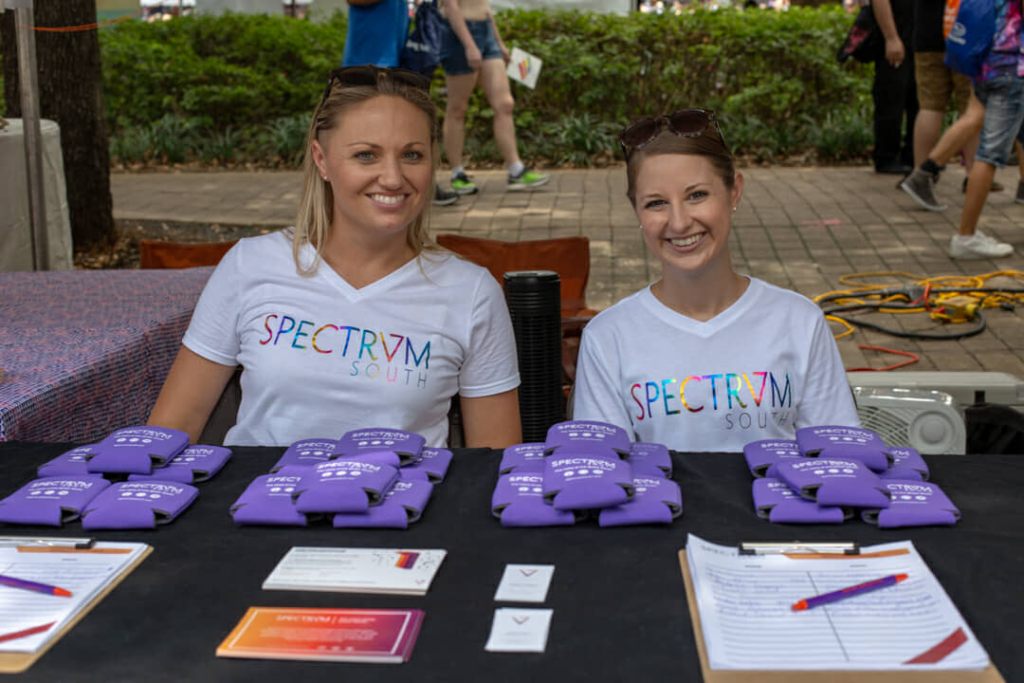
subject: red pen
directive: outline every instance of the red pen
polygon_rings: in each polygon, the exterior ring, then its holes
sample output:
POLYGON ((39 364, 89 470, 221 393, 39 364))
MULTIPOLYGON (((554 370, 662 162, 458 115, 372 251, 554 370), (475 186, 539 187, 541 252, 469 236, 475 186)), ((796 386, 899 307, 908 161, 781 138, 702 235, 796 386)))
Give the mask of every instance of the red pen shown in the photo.
POLYGON ((896 574, 824 594, 798 601, 792 605, 792 611, 800 611, 809 609, 820 605, 827 604, 896 584, 908 578, 908 574, 896 574))
POLYGON ((44 632, 53 626, 56 622, 49 623, 15 632, 0 635, 0 643, 33 635, 44 632))
POLYGON ((0 584, 15 588, 19 588, 56 596, 65 597, 71 597, 72 593, 65 589, 58 587, 8 576, 0 575, 0 584))

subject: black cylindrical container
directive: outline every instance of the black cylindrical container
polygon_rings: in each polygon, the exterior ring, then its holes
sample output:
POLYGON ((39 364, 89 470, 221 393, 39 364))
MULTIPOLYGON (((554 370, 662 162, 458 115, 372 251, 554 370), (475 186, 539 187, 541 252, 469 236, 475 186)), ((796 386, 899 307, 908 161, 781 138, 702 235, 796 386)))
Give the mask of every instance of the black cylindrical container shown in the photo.
POLYGON ((504 273, 504 288, 516 340, 520 375, 519 400, 524 442, 543 442, 550 426, 563 420, 563 403, 561 383, 561 326, 560 281, 558 274, 552 271, 516 271, 504 273))

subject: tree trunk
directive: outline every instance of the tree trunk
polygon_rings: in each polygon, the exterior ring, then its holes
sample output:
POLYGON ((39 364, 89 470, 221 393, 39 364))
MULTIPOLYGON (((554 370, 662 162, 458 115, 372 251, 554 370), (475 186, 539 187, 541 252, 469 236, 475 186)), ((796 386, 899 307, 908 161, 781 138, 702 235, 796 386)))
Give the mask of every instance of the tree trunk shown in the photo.
MULTIPOLYGON (((108 136, 97 29, 73 32, 35 31, 39 88, 39 104, 42 117, 59 123, 70 219, 74 244, 79 247, 114 239, 114 227, 110 189, 108 136)), ((65 27, 96 23, 96 0, 34 0, 36 27, 65 27)), ((0 12, 0 37, 2 41, 4 85, 7 117, 21 117, 21 109, 14 11, 0 12)))

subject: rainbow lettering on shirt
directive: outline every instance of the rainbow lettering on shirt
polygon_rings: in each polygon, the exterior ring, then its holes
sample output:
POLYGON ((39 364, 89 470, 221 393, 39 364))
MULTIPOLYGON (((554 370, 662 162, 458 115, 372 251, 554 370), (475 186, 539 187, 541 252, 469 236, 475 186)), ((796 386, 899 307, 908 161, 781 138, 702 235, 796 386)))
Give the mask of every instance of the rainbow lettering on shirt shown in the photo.
POLYGON ((757 371, 695 375, 633 383, 628 389, 628 394, 635 405, 632 409, 632 418, 638 422, 689 415, 694 416, 723 416, 726 429, 747 429, 756 423, 762 428, 766 428, 769 420, 779 425, 792 424, 795 388, 788 372, 757 371))
POLYGON ((379 379, 405 386, 426 387, 430 361, 431 341, 418 342, 410 336, 363 328, 358 326, 329 323, 321 324, 284 314, 269 314, 264 317, 259 345, 321 354, 326 357, 348 360, 347 375, 354 378, 379 379))

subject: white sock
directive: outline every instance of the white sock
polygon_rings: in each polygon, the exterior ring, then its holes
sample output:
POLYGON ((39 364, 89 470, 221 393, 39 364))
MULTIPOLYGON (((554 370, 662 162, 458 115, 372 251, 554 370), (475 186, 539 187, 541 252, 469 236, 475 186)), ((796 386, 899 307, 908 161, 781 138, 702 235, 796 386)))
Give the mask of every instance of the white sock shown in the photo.
POLYGON ((510 176, 516 177, 522 174, 525 169, 525 165, 520 161, 509 165, 507 169, 510 176))
POLYGON ((452 169, 451 175, 453 179, 459 175, 465 173, 465 169, 464 166, 459 166, 452 169))

